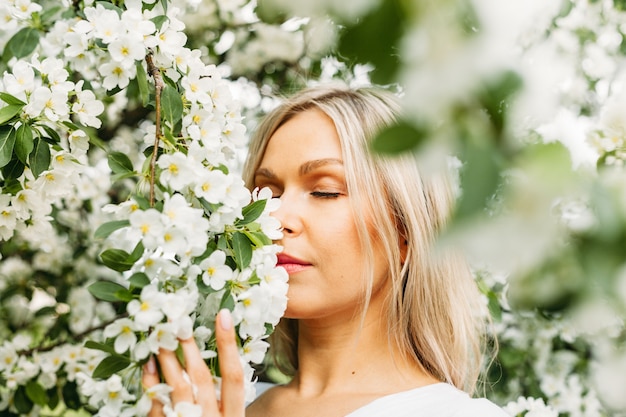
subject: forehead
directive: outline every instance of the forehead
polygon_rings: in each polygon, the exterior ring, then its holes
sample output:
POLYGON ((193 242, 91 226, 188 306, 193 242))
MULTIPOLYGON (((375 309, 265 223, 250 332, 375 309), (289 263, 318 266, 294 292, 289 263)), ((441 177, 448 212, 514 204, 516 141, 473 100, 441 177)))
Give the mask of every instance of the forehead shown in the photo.
POLYGON ((261 162, 261 166, 268 163, 272 164, 296 160, 301 162, 309 160, 332 158, 342 160, 342 148, 333 120, 319 109, 312 108, 294 116, 277 129, 270 138, 261 162))

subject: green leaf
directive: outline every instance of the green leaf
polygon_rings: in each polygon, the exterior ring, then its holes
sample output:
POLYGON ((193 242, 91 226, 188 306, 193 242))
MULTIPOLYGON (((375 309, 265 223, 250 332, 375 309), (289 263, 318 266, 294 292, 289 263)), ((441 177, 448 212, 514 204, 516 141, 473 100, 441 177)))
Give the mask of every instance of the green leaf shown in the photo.
POLYGON ((32 409, 34 404, 28 397, 25 386, 19 386, 15 392, 13 399, 13 404, 19 413, 28 414, 32 409))
POLYGON ((495 150, 487 146, 478 146, 472 145, 466 149, 463 156, 464 164, 461 170, 461 186, 462 194, 458 206, 456 216, 458 219, 465 218, 474 214, 482 212, 485 207, 488 200, 493 197, 500 181, 500 167, 495 150))
POLYGON ((507 100, 522 88, 523 81, 519 74, 513 71, 506 71, 491 81, 485 86, 480 98, 483 106, 489 115, 496 133, 501 134, 505 127, 508 103, 507 100))
POLYGON ((120 220, 116 221, 113 221, 105 223, 98 227, 93 236, 97 239, 105 238, 115 231, 130 225, 130 222, 127 220, 120 220))
POLYGON ((150 280, 148 276, 144 273, 140 272, 134 274, 130 277, 128 281, 129 281, 132 287, 141 289, 150 284, 150 280))
POLYGON ((25 165, 17 159, 12 159, 6 166, 2 167, 1 171, 3 176, 6 180, 15 179, 19 178, 24 171, 25 165))
POLYGON ((16 139, 16 129, 12 126, 0 126, 0 168, 5 166, 11 161, 14 147, 16 139))
MULTIPOLYGON (((140 62, 136 62, 136 76, 137 84, 142 102, 143 107, 146 107, 148 105, 150 98, 150 89, 149 85, 146 71, 140 62)), ((165 16, 160 16, 165 18, 165 16)))
POLYGON ((107 156, 108 164, 111 169, 113 173, 118 174, 133 172, 133 167, 132 163, 126 154, 119 152, 112 152, 107 156))
POLYGON ((123 12, 123 10, 114 4, 109 1, 98 1, 97 0, 96 5, 100 5, 106 9, 115 11, 117 14, 121 16, 123 12))
POLYGON ((97 281, 87 287, 88 291, 96 298, 104 301, 112 302, 121 301, 119 294, 129 291, 126 288, 119 284, 111 281, 97 281))
POLYGON ((47 394, 49 399, 47 405, 48 409, 54 410, 57 406, 59 403, 60 398, 59 395, 59 391, 57 387, 58 386, 53 386, 51 389, 47 390, 47 394))
POLYGON ((59 6, 55 6, 48 9, 44 11, 41 15, 41 19, 43 23, 47 26, 49 25, 51 26, 55 21, 57 17, 56 15, 62 10, 63 10, 63 7, 59 6))
POLYGON ((52 128, 46 125, 40 125, 44 130, 51 140, 56 143, 59 143, 61 140, 59 133, 52 128))
POLYGON ((427 137, 427 133, 425 129, 419 128, 412 124, 405 121, 400 122, 387 128, 378 134, 376 138, 372 141, 371 145, 372 151, 384 154, 396 154, 418 148, 424 142, 427 137))
POLYGON ((255 247, 260 247, 268 245, 270 245, 272 242, 266 234, 262 232, 257 232, 245 231, 243 232, 247 237, 251 242, 252 242, 255 247))
POLYGON ((133 251, 129 256, 127 260, 128 262, 132 262, 132 264, 139 260, 145 251, 145 248, 142 242, 143 241, 139 241, 133 251))
POLYGON ((103 262, 109 268, 119 272, 124 272, 128 270, 133 266, 134 262, 129 262, 128 260, 130 256, 127 252, 120 249, 107 249, 100 255, 103 262))
POLYGON ((243 232, 235 232, 233 236, 232 243, 232 248, 234 253, 235 261, 239 269, 242 270, 249 266, 252 258, 252 245, 250 241, 243 232))
POLYGON ((254 221, 258 219, 263 212, 266 206, 267 200, 258 200, 254 202, 243 208, 242 213, 244 218, 236 222, 241 225, 247 224, 254 221))
POLYGON ((85 342, 84 347, 89 349, 93 349, 103 351, 113 355, 119 355, 115 351, 113 346, 107 344, 101 343, 96 342, 92 340, 89 340, 85 342))
POLYGON ((181 96, 175 88, 168 85, 167 84, 161 93, 161 101, 162 113, 166 121, 168 121, 171 127, 173 127, 182 119, 183 109, 183 105, 181 96))
POLYGON ((233 310, 235 306, 235 301, 233 296, 231 292, 227 290, 223 295, 221 300, 220 303, 220 310, 223 309, 227 309, 231 311, 233 311, 233 310))
POLYGON ((132 198, 138 205, 141 210, 146 210, 150 208, 150 203, 148 199, 144 196, 140 194, 134 194, 133 193, 132 198))
POLYGON ((34 51, 38 44, 40 37, 40 33, 37 29, 30 27, 25 27, 16 33, 6 44, 3 56, 4 61, 7 62, 12 57, 21 58, 27 56, 34 51))
POLYGON ((62 394, 64 402, 67 408, 74 410, 78 410, 82 405, 79 396, 78 392, 78 388, 75 382, 71 381, 67 381, 64 385, 62 389, 62 394))
POLYGON ((127 368, 131 363, 129 359, 125 357, 121 356, 110 356, 103 359, 97 366, 94 370, 93 375, 93 379, 105 379, 116 373, 121 371, 127 368))
POLYGON ((348 26, 341 36, 339 44, 339 54, 350 62, 371 63, 374 68, 371 74, 372 81, 377 84, 388 84, 394 81, 400 66, 399 51, 400 43, 408 18, 407 14, 402 7, 401 0, 387 0, 378 2, 379 6, 360 19, 356 25, 348 26))
POLYGON ((31 400, 36 404, 41 406, 45 406, 48 402, 48 398, 46 392, 42 386, 34 380, 30 380, 26 385, 26 394, 30 400, 31 400))
POLYGON ((151 19, 151 21, 155 24, 157 31, 160 31, 164 23, 170 19, 165 15, 158 15, 151 19))
POLYGON ((50 145, 46 141, 36 138, 34 142, 34 148, 30 155, 30 168, 34 176, 37 177, 43 172, 49 168, 51 160, 50 145))
POLYGON ((23 105, 15 104, 10 104, 0 109, 0 125, 4 124, 12 119, 22 111, 23 105))
POLYGON ((22 107, 26 105, 26 103, 19 99, 5 92, 0 92, 0 100, 1 100, 10 105, 21 106, 23 106, 22 107))
POLYGON ((46 306, 39 309, 35 312, 35 317, 40 317, 48 315, 56 315, 56 306, 46 306))
POLYGON ((17 130, 16 135, 15 152, 20 161, 24 164, 27 164, 29 155, 33 151, 34 147, 33 132, 31 127, 26 124, 22 124, 17 130))

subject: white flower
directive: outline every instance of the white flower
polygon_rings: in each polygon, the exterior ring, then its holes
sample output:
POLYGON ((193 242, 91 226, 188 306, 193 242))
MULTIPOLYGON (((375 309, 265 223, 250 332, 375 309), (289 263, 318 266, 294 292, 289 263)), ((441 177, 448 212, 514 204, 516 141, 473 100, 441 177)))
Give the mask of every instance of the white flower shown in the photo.
POLYGON ((188 402, 181 401, 177 403, 173 409, 168 405, 164 406, 164 412, 166 417, 202 417, 202 406, 188 402))
POLYGON ((233 272, 231 268, 225 264, 226 256, 225 252, 220 250, 216 250, 207 258, 200 263, 200 267, 203 271, 202 278, 203 282, 215 290, 221 290, 224 286, 226 281, 231 280, 233 276, 233 272))
POLYGON ((126 318, 121 318, 110 324, 104 329, 104 336, 108 338, 114 338, 115 336, 114 348, 117 353, 121 354, 130 349, 132 350, 137 342, 137 337, 134 332, 135 328, 135 324, 133 320, 126 318))
POLYGON ((170 323, 158 323, 148 337, 147 341, 149 348, 152 353, 158 353, 160 349, 164 349, 174 351, 178 346, 178 340, 174 326, 170 323))
POLYGON ((67 101, 67 93, 63 91, 52 90, 43 86, 35 88, 29 99, 29 103, 24 108, 25 113, 34 118, 40 116, 42 112, 48 119, 54 122, 60 119, 65 119, 69 114, 69 107, 67 101))
POLYGON ((214 204, 218 204, 224 199, 227 188, 227 176, 221 171, 216 169, 214 170, 205 170, 201 171, 199 177, 196 178, 193 190, 197 197, 203 198, 208 202, 214 204))
POLYGON ((0 371, 11 371, 14 366, 16 365, 19 358, 15 348, 6 342, 4 345, 0 346, 0 371))
POLYGON ((261 339, 250 339, 244 343, 242 348, 243 358, 246 362, 250 362, 258 364, 262 363, 268 348, 269 348, 269 343, 261 339))
POLYGON ((154 285, 148 285, 142 289, 140 300, 131 300, 127 306, 127 310, 130 316, 133 318, 138 330, 147 330, 162 320, 164 315, 161 309, 165 301, 165 294, 160 292, 158 288, 154 285))
POLYGON ((36 3, 31 2, 31 0, 15 0, 13 4, 13 12, 16 18, 22 20, 30 18, 31 15, 36 12, 40 12, 42 10, 42 6, 36 3))
POLYGON ((80 122, 86 126, 100 128, 102 122, 96 117, 104 111, 104 105, 100 100, 96 99, 95 94, 90 90, 83 90, 81 91, 77 91, 76 97, 76 101, 72 106, 72 112, 78 116, 80 122))
POLYGON ((6 92, 23 100, 26 100, 26 93, 30 94, 34 90, 36 86, 34 72, 32 66, 25 61, 19 59, 13 66, 12 73, 5 73, 3 77, 3 82, 6 92))
POLYGON ((141 60, 145 57, 146 51, 141 38, 138 41, 137 38, 132 36, 126 35, 113 40, 108 46, 108 50, 113 60, 126 67, 134 66, 135 61, 141 60))
POLYGON ((123 88, 127 87, 131 78, 135 77, 136 73, 136 66, 131 66, 127 67, 118 62, 106 62, 98 67, 100 74, 104 77, 102 85, 108 90, 112 90, 116 87, 123 88))
POLYGON ((244 339, 249 336, 259 338, 265 334, 265 319, 271 299, 268 289, 264 286, 254 286, 237 296, 237 302, 233 314, 234 322, 240 322, 239 327, 239 335, 244 339))
POLYGON ((165 405, 171 405, 170 393, 172 390, 172 388, 166 384, 162 383, 153 386, 147 389, 146 390, 137 403, 136 407, 138 415, 144 415, 148 413, 152 407, 152 401, 155 399, 159 401, 165 405))
POLYGON ((89 44, 89 40, 88 36, 83 33, 78 32, 74 31, 70 31, 65 34, 63 39, 67 45, 63 51, 66 58, 75 58, 81 56, 85 56, 88 49, 89 44))
POLYGON ((160 181, 165 185, 177 191, 181 191, 190 184, 194 177, 194 170, 190 159, 181 152, 177 152, 173 154, 164 154, 160 156, 157 162, 158 167, 162 169, 160 176, 160 181))
POLYGON ((145 210, 136 210, 131 213, 129 217, 130 225, 133 231, 139 235, 143 240, 144 246, 148 249, 155 249, 159 242, 160 242, 163 235, 163 226, 161 213, 155 209, 151 209, 145 210))

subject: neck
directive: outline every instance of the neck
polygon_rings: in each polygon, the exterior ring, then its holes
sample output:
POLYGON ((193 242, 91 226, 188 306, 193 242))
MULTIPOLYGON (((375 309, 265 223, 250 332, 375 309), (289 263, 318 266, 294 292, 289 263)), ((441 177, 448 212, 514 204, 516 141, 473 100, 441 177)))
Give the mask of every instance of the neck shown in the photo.
POLYGON ((352 319, 326 317, 322 319, 300 320, 298 339, 298 372, 292 384, 304 395, 317 396, 332 393, 348 393, 352 390, 359 393, 386 394, 409 389, 437 381, 425 373, 420 366, 406 356, 402 355, 400 348, 396 346, 389 334, 386 318, 375 305, 371 305, 364 317, 357 313, 352 319))

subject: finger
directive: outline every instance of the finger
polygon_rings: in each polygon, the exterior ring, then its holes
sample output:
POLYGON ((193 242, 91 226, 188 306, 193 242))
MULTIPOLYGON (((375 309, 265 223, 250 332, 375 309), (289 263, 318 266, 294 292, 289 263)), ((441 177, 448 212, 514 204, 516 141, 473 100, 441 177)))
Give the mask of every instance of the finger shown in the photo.
MULTIPOLYGON (((145 390, 146 390, 160 383, 159 377, 156 368, 156 362, 153 356, 151 356, 148 361, 143 367, 142 380, 143 385, 145 390)), ((149 413, 148 412, 148 417, 159 417, 164 416, 163 410, 163 406, 161 402, 155 398, 152 398, 152 406, 149 413)))
POLYGON ((191 385, 184 375, 183 370, 175 353, 172 351, 162 349, 157 356, 160 367, 165 381, 173 390, 170 395, 173 403, 175 404, 181 401, 185 401, 194 403, 195 401, 191 385))
POLYGON ((216 326, 216 338, 219 357, 220 372, 222 377, 221 398, 221 406, 222 412, 225 417, 239 417, 245 415, 245 406, 244 383, 243 369, 240 360, 231 313, 227 309, 223 309, 218 314, 216 326))
POLYGON ((198 393, 196 400, 197 404, 201 405, 204 411, 204 415, 218 415, 218 408, 212 374, 203 359, 193 337, 180 341, 185 359, 186 369, 192 383, 197 387, 198 393))

